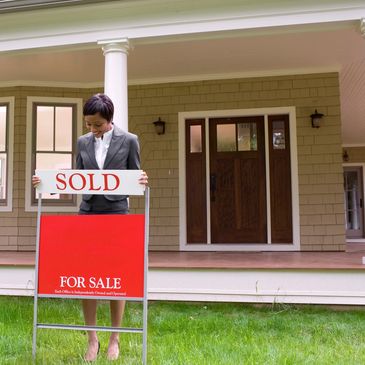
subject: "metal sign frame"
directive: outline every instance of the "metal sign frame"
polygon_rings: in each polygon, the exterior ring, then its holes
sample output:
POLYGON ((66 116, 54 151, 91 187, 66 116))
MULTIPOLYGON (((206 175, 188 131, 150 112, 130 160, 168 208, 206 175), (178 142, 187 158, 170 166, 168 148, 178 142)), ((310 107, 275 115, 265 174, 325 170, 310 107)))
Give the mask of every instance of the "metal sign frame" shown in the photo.
POLYGON ((40 247, 40 230, 41 220, 42 198, 42 193, 39 193, 38 199, 37 218, 36 245, 35 281, 34 296, 33 336, 32 349, 32 354, 34 361, 36 357, 37 335, 37 329, 41 328, 52 329, 79 330, 93 330, 103 332, 136 333, 142 333, 142 364, 147 365, 147 330, 148 308, 148 284, 148 254, 149 232, 149 219, 150 197, 150 188, 146 187, 144 192, 145 202, 145 221, 144 244, 144 281, 143 298, 121 297, 97 296, 85 296, 57 295, 38 294, 39 259, 40 247), (71 325, 62 324, 42 323, 38 323, 38 298, 59 298, 82 299, 93 299, 116 300, 134 301, 143 302, 142 316, 143 316, 142 328, 119 327, 103 326, 71 325))

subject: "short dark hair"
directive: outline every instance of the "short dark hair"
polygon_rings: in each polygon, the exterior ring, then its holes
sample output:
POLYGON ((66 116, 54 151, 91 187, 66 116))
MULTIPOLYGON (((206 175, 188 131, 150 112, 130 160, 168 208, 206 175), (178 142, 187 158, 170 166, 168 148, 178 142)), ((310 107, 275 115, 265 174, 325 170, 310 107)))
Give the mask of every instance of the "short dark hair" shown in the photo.
POLYGON ((114 107, 112 100, 106 95, 98 93, 94 95, 85 102, 83 109, 83 116, 90 115, 94 115, 98 113, 105 119, 109 122, 113 121, 114 107))

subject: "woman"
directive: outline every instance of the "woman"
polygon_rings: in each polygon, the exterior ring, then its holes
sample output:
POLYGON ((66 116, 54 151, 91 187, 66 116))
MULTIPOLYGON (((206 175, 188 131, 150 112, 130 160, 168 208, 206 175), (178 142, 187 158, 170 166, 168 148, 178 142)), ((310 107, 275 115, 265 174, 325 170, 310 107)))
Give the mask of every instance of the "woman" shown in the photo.
MULTIPOLYGON (((83 110, 84 121, 90 132, 80 137, 77 143, 77 150, 76 169, 140 169, 140 159, 138 139, 136 135, 123 131, 113 124, 114 107, 110 98, 104 94, 96 94, 86 101, 83 110)), ((127 196, 119 195, 84 195, 80 207, 79 214, 128 214, 128 203, 127 196)), ((99 351, 100 345, 96 331, 88 331, 88 347, 84 358, 87 362, 96 360, 99 351)), ((110 300, 111 323, 112 327, 120 327, 124 311, 125 301, 110 300)), ((85 299, 83 303, 83 311, 86 325, 96 326, 97 300, 85 299)), ((119 355, 119 333, 112 332, 110 336, 107 353, 107 359, 116 360, 119 355)), ((148 185, 148 177, 144 171, 138 182, 144 185, 148 185)), ((31 181, 35 187, 41 180, 34 175, 31 181)))

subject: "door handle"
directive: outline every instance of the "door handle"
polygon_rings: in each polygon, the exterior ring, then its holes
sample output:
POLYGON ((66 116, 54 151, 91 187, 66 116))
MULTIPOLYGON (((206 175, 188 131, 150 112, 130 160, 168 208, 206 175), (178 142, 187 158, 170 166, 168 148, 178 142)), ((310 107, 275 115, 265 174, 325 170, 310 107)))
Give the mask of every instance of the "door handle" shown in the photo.
POLYGON ((210 174, 210 199, 213 203, 215 200, 216 183, 216 175, 214 174, 210 174))
POLYGON ((210 177, 210 188, 211 192, 215 192, 216 188, 216 176, 215 174, 211 174, 210 177))

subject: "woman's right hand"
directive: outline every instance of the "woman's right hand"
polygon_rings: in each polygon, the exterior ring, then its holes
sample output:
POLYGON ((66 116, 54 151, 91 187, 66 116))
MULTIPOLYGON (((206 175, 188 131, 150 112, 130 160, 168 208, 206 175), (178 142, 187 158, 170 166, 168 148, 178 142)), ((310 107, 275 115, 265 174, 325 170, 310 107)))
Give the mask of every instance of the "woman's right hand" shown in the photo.
POLYGON ((32 184, 34 188, 38 188, 36 187, 41 183, 41 179, 38 176, 34 175, 32 177, 32 184))

